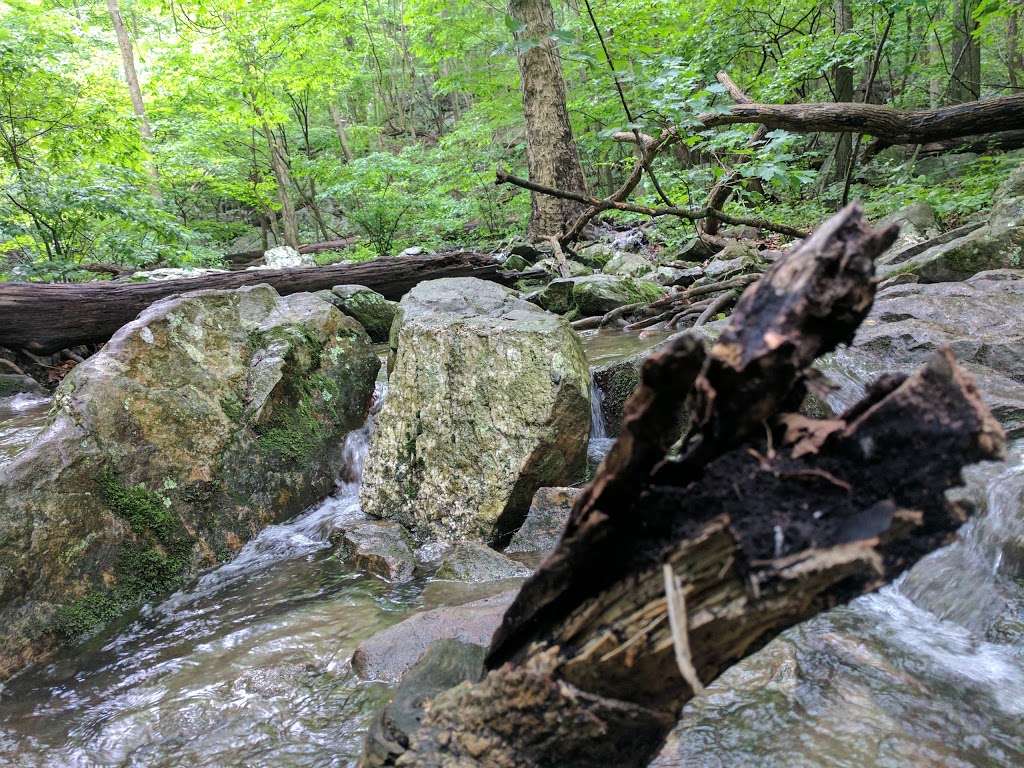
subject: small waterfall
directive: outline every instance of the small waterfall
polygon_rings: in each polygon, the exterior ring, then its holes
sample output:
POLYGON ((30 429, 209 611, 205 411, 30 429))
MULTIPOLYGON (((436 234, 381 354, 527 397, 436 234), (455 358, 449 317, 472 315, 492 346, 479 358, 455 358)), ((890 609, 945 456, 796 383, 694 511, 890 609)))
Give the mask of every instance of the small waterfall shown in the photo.
POLYGON ((607 438, 608 436, 603 414, 603 402, 604 398, 603 391, 592 373, 590 385, 591 393, 591 429, 590 436, 592 440, 603 439, 607 438))
POLYGON ((336 493, 284 523, 267 526, 254 538, 245 544, 231 561, 202 576, 191 590, 174 594, 160 605, 159 610, 170 613, 253 572, 274 563, 307 555, 329 547, 331 533, 344 523, 359 519, 363 516, 359 503, 359 492, 364 465, 378 414, 386 396, 387 384, 378 380, 366 421, 361 428, 346 435, 342 451, 343 462, 336 493))

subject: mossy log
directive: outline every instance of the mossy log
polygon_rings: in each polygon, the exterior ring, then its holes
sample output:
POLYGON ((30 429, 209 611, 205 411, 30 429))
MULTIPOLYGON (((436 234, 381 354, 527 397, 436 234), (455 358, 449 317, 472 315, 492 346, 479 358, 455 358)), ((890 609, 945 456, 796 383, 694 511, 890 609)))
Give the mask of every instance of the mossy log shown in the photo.
POLYGON ((842 211, 744 293, 728 327, 708 352, 696 337, 682 336, 645 362, 640 385, 627 406, 623 434, 576 505, 556 550, 522 588, 491 643, 483 679, 450 689, 432 699, 397 766, 491 766, 503 768, 646 765, 674 723, 682 705, 735 661, 755 651, 788 626, 889 582, 924 555, 951 540, 967 513, 947 503, 944 490, 960 483, 962 465, 1002 455, 1004 433, 979 399, 975 385, 945 350, 911 376, 882 375, 862 400, 835 420, 812 420, 795 412, 815 377, 813 360, 850 340, 874 301, 873 259, 891 243, 896 232, 868 230, 856 205, 842 211), (672 418, 685 395, 694 421, 678 455, 670 453, 672 418))
POLYGON ((378 259, 360 264, 341 264, 319 267, 215 273, 192 278, 139 283, 98 281, 78 284, 0 283, 0 346, 29 349, 35 352, 51 352, 81 344, 105 342, 118 329, 155 301, 175 294, 204 289, 235 289, 246 285, 269 284, 281 295, 326 289, 345 284, 363 285, 391 299, 397 299, 419 282, 440 278, 472 276, 510 285, 519 277, 518 273, 505 273, 491 255, 471 252, 451 252, 439 254, 378 259))

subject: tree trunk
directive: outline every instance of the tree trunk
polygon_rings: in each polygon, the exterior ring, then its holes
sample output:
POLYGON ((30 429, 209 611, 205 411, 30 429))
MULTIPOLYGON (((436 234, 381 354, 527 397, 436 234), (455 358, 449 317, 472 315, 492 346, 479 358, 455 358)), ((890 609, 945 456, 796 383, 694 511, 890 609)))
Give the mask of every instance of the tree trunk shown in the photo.
MULTIPOLYGON (((933 72, 938 72, 944 60, 941 42, 933 29, 930 33, 928 48, 928 63, 933 72)), ((941 107, 944 91, 944 80, 935 74, 929 79, 929 105, 933 108, 941 107)))
POLYGON ((952 52, 953 66, 949 91, 951 103, 960 103, 979 99, 981 92, 981 53, 980 44, 974 35, 978 28, 978 23, 973 16, 976 6, 976 0, 961 0, 960 6, 954 13, 955 38, 952 52))
MULTIPOLYGON (((834 161, 831 172, 826 176, 837 179, 844 179, 851 160, 852 134, 844 132, 838 135, 834 156, 834 161)), ((852 102, 854 94, 854 72, 851 66, 839 65, 834 68, 833 73, 835 85, 835 101, 842 103, 852 102)), ((849 0, 835 0, 834 8, 835 12, 835 29, 837 36, 847 34, 853 30, 853 18, 849 0)), ((864 98, 865 103, 870 99, 864 98)))
POLYGON ((271 284, 281 295, 325 289, 342 284, 362 284, 394 300, 421 281, 449 277, 477 277, 509 285, 525 273, 504 273, 490 255, 468 252, 452 252, 447 254, 380 259, 364 263, 281 270, 258 270, 212 274, 194 278, 141 283, 102 282, 49 284, 35 283, 0 283, 0 346, 29 349, 38 352, 51 352, 85 343, 105 342, 118 329, 155 301, 173 294, 204 289, 234 289, 246 285, 271 284))
POLYGON ((337 106, 332 103, 328 108, 331 119, 336 131, 342 155, 346 163, 353 161, 353 154, 349 142, 346 123, 337 106))
POLYGON ((1020 10, 1016 6, 1011 9, 1008 20, 1006 41, 1007 51, 1007 72, 1009 85, 1015 89, 1019 87, 1020 70, 1024 69, 1024 53, 1020 49, 1019 28, 1020 10))
MULTIPOLYGON (((138 123, 138 128, 143 147, 148 152, 152 152, 152 131, 147 116, 137 73, 132 45, 123 21, 118 0, 107 0, 107 7, 120 49, 124 73, 134 110, 138 123)), ((150 186, 153 197, 158 201, 162 199, 159 183, 158 171, 151 157, 145 165, 151 180, 150 186)))
POLYGON ((297 220, 295 210, 289 194, 291 179, 285 154, 278 138, 260 114, 261 127, 268 146, 271 165, 277 184, 278 199, 281 206, 281 223, 285 244, 298 250, 299 244, 299 238, 297 220))
MULTIPOLYGON (((520 72, 526 130, 527 160, 530 180, 540 184, 577 192, 586 192, 586 183, 574 140, 566 104, 566 88, 557 45, 552 38, 555 27, 551 0, 509 0, 508 12, 520 27, 514 34, 517 45, 530 47, 519 51, 517 57, 520 72)), ((533 240, 542 240, 565 231, 582 210, 580 203, 532 194, 528 237, 533 240)))
POLYGON ((490 646, 484 679, 447 690, 428 703, 419 727, 390 764, 411 768, 574 768, 646 766, 677 719, 681 706, 736 661, 752 653, 787 627, 891 581, 922 557, 953 539, 967 512, 947 503, 943 491, 960 483, 962 465, 1000 457, 1006 440, 969 379, 945 350, 912 376, 886 374, 871 386, 862 401, 836 419, 816 421, 793 412, 804 396, 814 360, 851 338, 870 308, 874 294, 873 259, 893 241, 897 231, 873 232, 864 226, 859 209, 852 205, 833 218, 743 295, 727 327, 709 352, 696 336, 684 335, 645 362, 639 385, 628 403, 623 433, 577 502, 557 548, 518 592, 490 646), (676 415, 687 392, 690 413, 697 414, 679 459, 669 457, 676 415))

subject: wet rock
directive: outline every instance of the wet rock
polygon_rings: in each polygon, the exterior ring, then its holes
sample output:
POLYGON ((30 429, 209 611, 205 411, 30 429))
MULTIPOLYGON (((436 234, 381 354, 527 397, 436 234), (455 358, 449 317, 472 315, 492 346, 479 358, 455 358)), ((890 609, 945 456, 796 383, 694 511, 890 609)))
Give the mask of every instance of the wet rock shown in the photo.
POLYGON ((19 394, 29 394, 43 396, 48 394, 44 388, 30 376, 21 374, 0 374, 0 398, 10 397, 19 394))
POLYGON ((539 488, 533 499, 525 521, 513 537, 505 551, 509 553, 538 552, 546 553, 554 549, 565 527, 575 501, 582 492, 581 488, 567 487, 539 488))
POLYGON ((886 263, 879 266, 878 273, 883 279, 904 273, 914 273, 922 282, 933 283, 963 280, 981 271, 1005 268, 1024 268, 1024 164, 1000 186, 993 198, 993 206, 986 223, 963 236, 934 246, 894 263, 886 263))
POLYGON ((490 540, 519 526, 537 487, 574 482, 584 472, 589 424, 589 373, 580 341, 565 320, 523 300, 499 285, 471 277, 422 282, 403 298, 391 335, 392 359, 389 387, 367 459, 361 494, 363 509, 372 516, 393 519, 409 528, 418 540, 490 540))
POLYGON ((592 372, 594 385, 601 390, 601 411, 607 435, 614 437, 618 435, 621 427, 625 403, 639 382, 641 365, 652 350, 646 350, 596 367, 592 372))
POLYGON ((461 542, 455 544, 445 557, 434 578, 441 580, 468 582, 476 583, 526 577, 531 573, 530 569, 521 563, 511 559, 484 544, 476 542, 461 542))
POLYGON ((95 632, 138 604, 176 589, 186 577, 227 557, 269 523, 293 515, 331 491, 340 468, 342 437, 365 421, 379 362, 362 327, 310 293, 282 297, 266 285, 230 291, 197 291, 158 301, 114 334, 102 350, 72 370, 57 390, 48 427, 0 472, 0 678, 67 641, 95 632))
POLYGON ((482 675, 486 650, 482 646, 453 640, 440 640, 430 645, 423 656, 403 675, 390 703, 377 715, 369 729, 360 766, 364 768, 381 768, 394 765, 394 761, 408 748, 410 735, 417 730, 422 720, 425 702, 437 694, 466 681, 477 681, 482 675))
POLYGON ((352 668, 361 679, 395 682, 422 657, 433 642, 443 639, 450 639, 485 647, 489 645, 492 635, 499 625, 506 609, 517 594, 517 590, 510 590, 501 594, 455 607, 442 607, 416 614, 360 643, 352 658, 352 668))
POLYGON ((581 317, 602 315, 615 308, 629 304, 654 301, 664 295, 665 291, 661 286, 645 280, 609 275, 594 275, 589 277, 579 278, 573 282, 572 298, 574 306, 581 317))
POLYGON ((344 526, 331 537, 338 546, 339 554, 358 570, 395 582, 404 582, 412 578, 415 567, 415 558, 412 548, 412 541, 407 531, 400 524, 384 521, 363 521, 344 526))
POLYGON ((270 269, 279 269, 317 266, 314 257, 310 254, 301 254, 295 248, 286 245, 268 249, 263 256, 263 265, 257 268, 270 269))
POLYGON ((638 277, 651 271, 654 266, 653 262, 642 255, 626 252, 617 252, 602 268, 603 274, 625 277, 638 277))
POLYGON ((573 292, 574 278, 556 278, 540 289, 529 294, 523 298, 546 310, 558 314, 566 314, 574 310, 573 292))
POLYGON ((368 288, 358 285, 339 285, 333 287, 330 292, 317 292, 317 295, 331 294, 322 296, 337 307, 345 314, 353 318, 361 324, 374 342, 382 342, 387 340, 397 309, 397 302, 390 301, 380 294, 368 288))

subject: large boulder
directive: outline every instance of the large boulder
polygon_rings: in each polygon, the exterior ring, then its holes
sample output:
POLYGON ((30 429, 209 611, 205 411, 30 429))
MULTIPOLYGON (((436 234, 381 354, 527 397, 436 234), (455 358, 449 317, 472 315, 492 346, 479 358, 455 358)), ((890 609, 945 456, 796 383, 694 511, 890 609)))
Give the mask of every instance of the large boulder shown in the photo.
POLYGON ((584 473, 589 425, 589 372, 580 340, 563 319, 517 297, 514 292, 495 284, 470 277, 422 282, 403 298, 392 330, 389 393, 381 411, 364 472, 360 501, 368 515, 400 521, 421 541, 433 538, 491 540, 519 526, 537 487, 572 483, 584 473))
POLYGON ((198 291, 158 301, 117 332, 100 352, 75 368, 56 391, 50 423, 33 444, 0 469, 0 678, 47 653, 61 642, 93 633, 136 605, 177 588, 190 574, 226 559, 267 524, 297 512, 330 492, 341 465, 341 437, 365 421, 379 362, 363 329, 330 305, 306 293, 282 297, 266 285, 231 291, 198 291))
POLYGON ((1024 267, 1024 165, 1020 165, 999 188, 993 197, 993 206, 986 223, 961 237, 948 241, 944 238, 935 245, 898 262, 881 264, 878 270, 880 276, 884 278, 899 274, 912 273, 925 283, 934 283, 963 280, 979 272, 994 269, 1024 267))
POLYGON ((310 254, 301 254, 295 248, 286 245, 272 248, 265 251, 263 257, 263 264, 258 268, 271 269, 278 269, 317 266, 314 257, 310 254))

